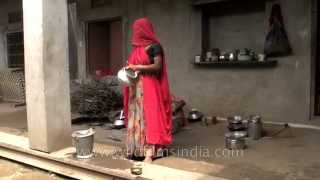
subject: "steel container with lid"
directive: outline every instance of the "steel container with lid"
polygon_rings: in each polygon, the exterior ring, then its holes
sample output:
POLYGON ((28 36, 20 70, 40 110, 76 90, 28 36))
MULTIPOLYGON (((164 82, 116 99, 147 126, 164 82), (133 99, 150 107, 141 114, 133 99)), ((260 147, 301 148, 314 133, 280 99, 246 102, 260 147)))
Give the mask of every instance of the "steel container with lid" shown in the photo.
POLYGON ((225 134, 225 145, 227 149, 234 150, 241 150, 246 148, 245 138, 247 135, 245 131, 235 131, 233 132, 229 132, 225 134))
POLYGON ((253 115, 255 116, 251 116, 248 123, 248 136, 253 139, 256 140, 260 139, 262 136, 263 128, 262 119, 261 121, 261 116, 257 115, 253 115))

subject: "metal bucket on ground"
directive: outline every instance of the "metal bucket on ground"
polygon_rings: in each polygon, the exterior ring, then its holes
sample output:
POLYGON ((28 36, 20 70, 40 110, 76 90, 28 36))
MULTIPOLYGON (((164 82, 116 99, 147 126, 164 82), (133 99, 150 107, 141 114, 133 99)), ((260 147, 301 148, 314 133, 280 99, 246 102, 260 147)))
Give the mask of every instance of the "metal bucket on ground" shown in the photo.
POLYGON ((82 130, 76 131, 72 133, 73 143, 76 149, 76 157, 79 159, 87 159, 93 157, 94 153, 93 154, 94 137, 94 133, 96 133, 91 128, 87 130, 82 130))

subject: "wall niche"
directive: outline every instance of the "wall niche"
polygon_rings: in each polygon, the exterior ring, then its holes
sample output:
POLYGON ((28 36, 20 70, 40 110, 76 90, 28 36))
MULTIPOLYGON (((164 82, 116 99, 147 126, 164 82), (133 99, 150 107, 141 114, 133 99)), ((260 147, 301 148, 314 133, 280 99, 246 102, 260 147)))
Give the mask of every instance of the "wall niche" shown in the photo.
POLYGON ((202 2, 202 4, 193 4, 201 9, 202 15, 202 51, 205 52, 214 48, 218 48, 224 51, 231 51, 235 49, 249 48, 259 52, 263 52, 264 42, 267 29, 268 20, 266 13, 266 1, 256 1, 250 0, 234 1, 231 0, 227 1, 206 1, 207 3, 202 2))

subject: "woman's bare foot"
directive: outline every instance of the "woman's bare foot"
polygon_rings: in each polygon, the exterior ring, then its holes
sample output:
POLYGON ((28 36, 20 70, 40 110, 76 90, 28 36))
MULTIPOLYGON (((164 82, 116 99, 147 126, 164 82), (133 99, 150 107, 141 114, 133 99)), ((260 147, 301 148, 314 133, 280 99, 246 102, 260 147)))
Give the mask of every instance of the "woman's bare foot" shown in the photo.
POLYGON ((150 147, 152 148, 147 148, 145 152, 145 157, 144 162, 148 163, 152 163, 153 159, 152 158, 154 154, 154 146, 150 147))
POLYGON ((151 157, 145 157, 144 161, 142 162, 148 163, 152 163, 153 161, 151 157))

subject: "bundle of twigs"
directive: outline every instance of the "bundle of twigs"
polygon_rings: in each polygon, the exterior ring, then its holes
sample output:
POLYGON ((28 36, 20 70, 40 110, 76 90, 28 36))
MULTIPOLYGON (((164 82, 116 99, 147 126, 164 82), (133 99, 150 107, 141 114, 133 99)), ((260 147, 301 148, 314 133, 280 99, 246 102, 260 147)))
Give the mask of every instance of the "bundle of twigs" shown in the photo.
POLYGON ((112 85, 103 81, 92 80, 92 81, 86 83, 78 84, 76 88, 75 86, 72 90, 71 96, 72 112, 93 117, 106 117, 110 111, 118 110, 118 109, 122 108, 122 97, 120 92, 116 90, 116 88, 112 85))

